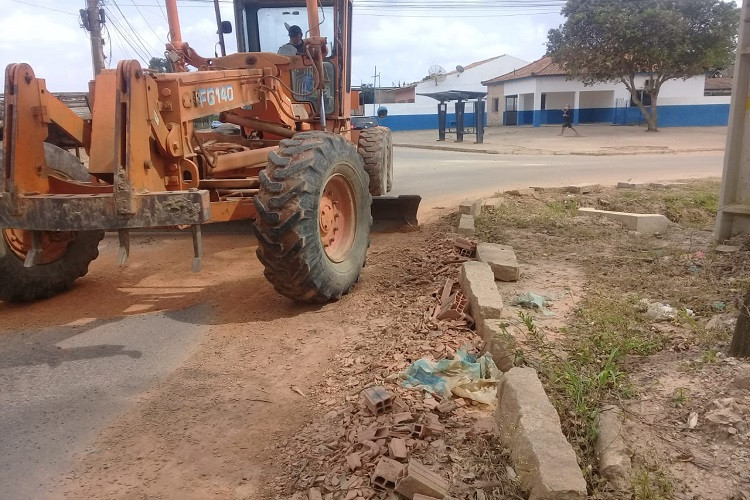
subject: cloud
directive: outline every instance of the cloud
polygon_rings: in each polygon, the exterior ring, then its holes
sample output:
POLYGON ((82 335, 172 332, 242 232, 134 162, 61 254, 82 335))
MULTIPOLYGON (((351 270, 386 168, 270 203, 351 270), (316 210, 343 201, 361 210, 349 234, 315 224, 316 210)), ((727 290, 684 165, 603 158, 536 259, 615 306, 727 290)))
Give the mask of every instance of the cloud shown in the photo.
MULTIPOLYGON (((559 15, 480 18, 424 17, 399 17, 405 13, 390 8, 390 16, 372 15, 355 8, 352 63, 354 84, 372 82, 373 67, 378 66, 382 84, 422 80, 431 65, 437 64, 449 69, 501 54, 509 54, 529 61, 543 55, 547 30, 563 21, 559 15)), ((0 21, 0 65, 21 61, 30 62, 38 75, 47 79, 48 87, 53 91, 85 90, 91 77, 90 49, 86 32, 80 28, 77 12, 84 4, 79 0, 61 0, 54 2, 54 8, 71 14, 60 13, 5 0, 0 0, 0 8, 5 14, 0 21)), ((168 29, 163 10, 155 3, 147 7, 145 2, 137 2, 140 11, 124 0, 117 3, 131 25, 126 24, 113 2, 106 2, 109 15, 105 53, 111 68, 121 59, 142 58, 141 64, 145 65, 151 56, 162 57, 168 29), (131 27, 137 33, 138 43, 131 33, 131 27), (114 25, 129 35, 124 38, 114 25)), ((213 5, 181 2, 180 13, 183 38, 200 54, 213 57, 217 40, 213 5)), ((222 18, 235 24, 232 5, 222 4, 222 18)), ((225 35, 228 53, 236 52, 236 35, 225 35)), ((43 0, 31 0, 43 5, 43 0)))

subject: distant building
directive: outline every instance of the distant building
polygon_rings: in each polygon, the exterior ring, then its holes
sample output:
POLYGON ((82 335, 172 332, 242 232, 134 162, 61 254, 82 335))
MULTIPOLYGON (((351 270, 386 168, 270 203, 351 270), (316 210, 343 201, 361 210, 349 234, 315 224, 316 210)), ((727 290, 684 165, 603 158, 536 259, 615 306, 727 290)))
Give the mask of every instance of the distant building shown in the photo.
MULTIPOLYGON (((437 108, 438 102, 431 98, 419 94, 433 93, 450 90, 466 90, 483 92, 487 91, 482 82, 493 76, 506 73, 526 65, 527 61, 508 55, 502 55, 476 62, 448 71, 427 76, 421 81, 412 87, 414 101, 405 103, 397 102, 385 105, 388 109, 388 117, 380 121, 382 124, 396 130, 438 129, 437 108)), ((466 123, 472 125, 474 118, 473 110, 470 104, 467 108, 466 123)), ((455 118, 450 106, 448 112, 448 127, 453 126, 455 118)), ((370 115, 373 105, 365 105, 365 114, 370 115)), ((407 95, 407 90, 402 90, 401 95, 407 95)))
MULTIPOLYGON (((609 123, 620 125, 644 123, 640 110, 631 99, 630 93, 622 82, 597 83, 586 87, 580 80, 569 79, 562 68, 549 57, 544 57, 525 66, 490 79, 483 81, 488 93, 488 123, 499 125, 530 125, 537 126, 562 123, 562 108, 569 104, 574 110, 574 123, 609 123)), ((669 80, 661 87, 658 100, 659 126, 693 126, 727 125, 729 110, 729 94, 711 94, 707 92, 707 80, 703 74, 685 79, 669 80)), ((636 78, 636 85, 640 90, 645 103, 649 103, 647 74, 638 74, 636 78)))

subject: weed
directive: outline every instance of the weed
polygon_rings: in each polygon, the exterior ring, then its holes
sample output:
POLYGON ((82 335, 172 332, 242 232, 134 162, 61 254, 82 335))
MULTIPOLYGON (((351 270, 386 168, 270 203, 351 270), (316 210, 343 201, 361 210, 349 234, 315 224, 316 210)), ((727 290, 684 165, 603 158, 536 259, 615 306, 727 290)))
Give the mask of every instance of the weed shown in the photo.
POLYGON ((633 476, 633 487, 635 500, 671 500, 674 489, 671 479, 656 463, 645 463, 638 467, 633 476))
POLYGON ((703 352, 701 359, 702 363, 706 364, 710 364, 718 362, 718 351, 715 349, 710 349, 703 352))
POLYGON ((689 393, 689 389, 685 387, 679 387, 674 390, 672 397, 671 404, 676 408, 682 407, 687 401, 689 393))
POLYGON ((567 334, 562 346, 567 356, 558 356, 550 345, 543 342, 535 346, 537 357, 534 361, 561 419, 566 436, 578 451, 580 460, 590 485, 598 484, 594 476, 595 464, 593 449, 597 434, 595 421, 599 411, 608 400, 632 398, 635 390, 628 380, 627 374, 623 368, 623 361, 626 356, 655 354, 667 345, 667 339, 645 327, 645 319, 633 306, 628 298, 613 299, 601 297, 587 299, 577 311, 573 325, 566 330, 567 334))

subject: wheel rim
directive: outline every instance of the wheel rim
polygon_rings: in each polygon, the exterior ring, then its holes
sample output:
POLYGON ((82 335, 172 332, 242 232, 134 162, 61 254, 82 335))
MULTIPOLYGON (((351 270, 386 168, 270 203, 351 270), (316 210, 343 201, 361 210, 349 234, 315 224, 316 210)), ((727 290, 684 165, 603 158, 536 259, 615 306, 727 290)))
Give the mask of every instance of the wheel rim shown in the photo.
POLYGON ((326 255, 332 262, 341 262, 345 260, 354 243, 357 222, 356 217, 354 191, 349 181, 342 174, 336 174, 329 178, 324 187, 321 197, 319 215, 319 227, 321 241, 326 255))
MULTIPOLYGON (((70 244, 74 239, 76 233, 70 232, 42 232, 42 252, 38 264, 48 264, 56 261, 62 257, 66 252, 70 244)), ((31 231, 18 229, 2 229, 3 238, 9 249, 21 260, 25 260, 28 253, 32 247, 32 235, 31 231)))

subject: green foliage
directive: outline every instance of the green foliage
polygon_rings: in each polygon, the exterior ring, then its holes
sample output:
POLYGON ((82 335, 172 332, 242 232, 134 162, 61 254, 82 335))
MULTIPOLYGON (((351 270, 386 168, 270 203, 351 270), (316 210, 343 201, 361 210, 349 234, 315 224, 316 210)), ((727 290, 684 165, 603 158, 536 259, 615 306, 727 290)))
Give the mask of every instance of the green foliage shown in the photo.
POLYGON ((690 77, 730 66, 735 49, 739 12, 734 2, 718 0, 619 0, 569 0, 561 13, 567 18, 564 24, 548 33, 547 51, 556 62, 563 64, 570 75, 589 84, 606 81, 621 81, 628 89, 649 123, 649 130, 656 130, 657 124, 656 106, 661 85, 667 80, 690 77), (652 107, 648 111, 641 101, 634 77, 639 73, 648 73, 652 82, 646 90, 651 96, 652 107))
POLYGON ((361 87, 359 101, 360 99, 360 104, 373 104, 375 101, 375 96, 374 89, 373 85, 367 84, 363 84, 361 87))
POLYGON ((168 60, 164 58, 152 57, 149 62, 148 69, 160 73, 166 73, 171 72, 171 68, 168 60))

